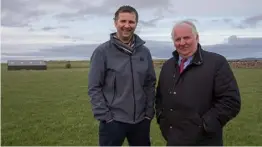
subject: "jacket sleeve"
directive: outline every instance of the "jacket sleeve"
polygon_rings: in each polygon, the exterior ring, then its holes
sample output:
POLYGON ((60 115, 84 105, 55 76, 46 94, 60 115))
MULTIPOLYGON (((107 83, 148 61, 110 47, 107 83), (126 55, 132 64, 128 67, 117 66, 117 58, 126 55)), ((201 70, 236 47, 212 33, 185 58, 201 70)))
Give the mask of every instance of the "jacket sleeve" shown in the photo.
POLYGON ((214 86, 213 93, 214 91, 213 103, 211 108, 207 113, 203 115, 204 127, 205 131, 210 133, 215 132, 220 128, 226 125, 226 123, 235 117, 236 117, 240 110, 241 106, 241 102, 239 89, 237 83, 237 82, 231 69, 226 59, 224 57, 221 63, 220 61, 220 63, 217 69, 214 80, 214 86))
POLYGON ((102 88, 104 82, 105 68, 105 58, 101 51, 101 50, 96 49, 93 53, 90 61, 90 65, 88 79, 88 94, 90 97, 91 101, 91 105, 94 117, 98 120, 103 121, 107 121, 111 119, 112 117, 110 112, 107 106, 106 101, 103 95, 102 88))
POLYGON ((151 119, 153 118, 155 113, 154 108, 155 92, 156 77, 152 58, 150 51, 148 57, 149 66, 147 71, 146 82, 145 80, 144 90, 147 97, 147 102, 146 113, 146 117, 149 117, 151 119))
POLYGON ((159 78, 158 84, 156 90, 155 106, 156 116, 157 123, 159 124, 160 120, 160 118, 162 111, 161 102, 162 104, 162 96, 160 88, 160 80, 159 78))
POLYGON ((162 99, 163 99, 162 94, 161 88, 162 72, 165 65, 164 63, 160 72, 157 84, 156 90, 155 103, 156 119, 157 123, 159 124, 162 112, 163 112, 162 99))

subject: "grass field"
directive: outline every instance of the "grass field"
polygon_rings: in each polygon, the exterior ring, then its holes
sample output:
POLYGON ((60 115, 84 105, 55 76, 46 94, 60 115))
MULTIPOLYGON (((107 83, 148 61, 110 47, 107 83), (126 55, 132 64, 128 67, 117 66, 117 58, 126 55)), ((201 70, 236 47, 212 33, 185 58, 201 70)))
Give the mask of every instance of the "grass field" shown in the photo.
MULTIPOLYGON (((90 107, 89 98, 87 95, 88 68, 74 68, 70 69, 56 68, 53 66, 46 71, 7 71, 5 65, 2 65, 1 102, 1 145, 32 145, 36 146, 45 145, 96 146, 98 141, 98 124, 93 117, 90 107)), ((262 69, 233 69, 237 78, 241 92, 242 100, 242 108, 239 116, 228 124, 224 130, 224 137, 225 145, 245 145, 262 145, 262 69)), ((151 131, 152 145, 160 146, 165 144, 155 120, 152 122, 151 131)), ((159 69, 155 70, 159 73, 159 69)), ((59 63, 56 64, 59 68, 59 63)))

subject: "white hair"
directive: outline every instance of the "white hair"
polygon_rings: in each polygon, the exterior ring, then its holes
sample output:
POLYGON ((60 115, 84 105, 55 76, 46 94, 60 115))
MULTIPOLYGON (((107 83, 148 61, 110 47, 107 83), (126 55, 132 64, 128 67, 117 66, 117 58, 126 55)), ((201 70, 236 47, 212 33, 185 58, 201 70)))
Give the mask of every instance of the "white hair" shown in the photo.
POLYGON ((174 31, 177 26, 184 25, 190 26, 191 29, 193 34, 196 35, 198 35, 198 32, 195 25, 194 24, 194 23, 188 20, 185 20, 181 21, 175 24, 173 27, 171 34, 172 39, 174 39, 174 31))

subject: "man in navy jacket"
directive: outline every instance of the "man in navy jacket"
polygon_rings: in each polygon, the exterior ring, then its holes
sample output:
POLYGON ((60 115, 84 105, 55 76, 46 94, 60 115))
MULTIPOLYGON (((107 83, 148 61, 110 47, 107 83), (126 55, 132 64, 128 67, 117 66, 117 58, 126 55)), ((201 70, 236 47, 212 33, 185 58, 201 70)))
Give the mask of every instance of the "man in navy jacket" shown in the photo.
POLYGON ((221 55, 203 50, 199 42, 199 36, 196 27, 192 22, 186 21, 182 21, 174 26, 172 33, 172 38, 176 49, 173 53, 173 57, 168 60, 163 64, 157 87, 156 101, 156 113, 157 121, 160 127, 163 137, 167 140, 167 145, 176 146, 206 145, 211 146, 218 146, 223 145, 223 127, 239 113, 241 105, 240 95, 238 85, 233 73, 226 59, 221 55))

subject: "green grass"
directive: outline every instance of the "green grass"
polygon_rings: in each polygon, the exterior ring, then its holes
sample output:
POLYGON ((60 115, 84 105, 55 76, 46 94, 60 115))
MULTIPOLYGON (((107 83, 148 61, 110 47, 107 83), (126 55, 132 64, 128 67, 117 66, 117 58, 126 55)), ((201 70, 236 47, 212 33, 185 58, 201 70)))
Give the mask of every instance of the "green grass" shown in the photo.
MULTIPOLYGON (((45 145, 98 146, 98 123, 93 117, 90 107, 89 98, 87 94, 87 80, 88 68, 82 68, 63 69, 51 68, 46 71, 6 71, 6 66, 2 64, 1 109, 1 131, 2 138, 1 145, 11 145, 15 146, 22 145, 45 145)), ((239 116, 232 121, 225 127, 224 134, 225 145, 262 145, 262 85, 262 69, 235 69, 234 72, 237 78, 240 87, 242 99, 242 108, 239 116)), ((165 144, 159 129, 154 119, 151 126, 151 131, 152 145, 160 146, 165 144)), ((159 69, 156 69, 157 73, 159 73, 159 69)))

